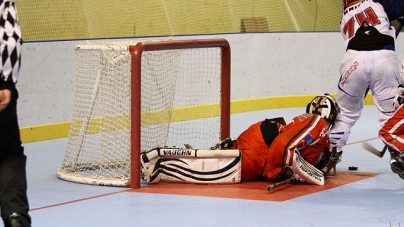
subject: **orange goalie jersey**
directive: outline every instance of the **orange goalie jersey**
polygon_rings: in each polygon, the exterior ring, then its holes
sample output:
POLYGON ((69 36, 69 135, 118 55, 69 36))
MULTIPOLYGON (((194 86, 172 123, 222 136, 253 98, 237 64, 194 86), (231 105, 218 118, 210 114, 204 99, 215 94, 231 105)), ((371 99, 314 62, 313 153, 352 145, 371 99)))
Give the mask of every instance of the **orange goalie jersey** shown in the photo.
POLYGON ((277 125, 279 133, 268 147, 268 141, 265 141, 266 133, 261 126, 265 121, 261 121, 254 124, 242 133, 237 139, 233 147, 242 151, 242 167, 241 174, 243 178, 262 176, 269 179, 276 179, 277 174, 281 171, 283 167, 292 165, 294 150, 297 149, 305 160, 314 166, 318 163, 322 156, 323 152, 328 151, 328 135, 330 124, 323 118, 319 115, 315 114, 301 114, 285 125, 283 118, 277 125))

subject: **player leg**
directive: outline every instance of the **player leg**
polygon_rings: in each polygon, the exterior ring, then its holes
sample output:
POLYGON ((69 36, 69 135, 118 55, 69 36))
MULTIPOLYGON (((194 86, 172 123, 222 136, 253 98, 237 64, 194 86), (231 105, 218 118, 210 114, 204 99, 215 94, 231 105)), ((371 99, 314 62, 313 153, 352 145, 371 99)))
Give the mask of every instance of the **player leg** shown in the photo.
POLYGON ((389 147, 390 158, 391 156, 390 161, 391 170, 395 173, 399 173, 398 172, 400 168, 400 165, 399 167, 397 160, 398 162, 398 156, 397 152, 396 152, 390 148, 389 147))
MULTIPOLYGON (((342 159, 342 148, 346 143, 350 135, 351 129, 359 118, 361 114, 363 107, 363 97, 367 87, 363 87, 363 93, 356 91, 351 94, 355 95, 349 95, 343 90, 338 89, 337 96, 337 103, 340 109, 340 112, 335 122, 330 131, 329 138, 330 146, 329 153, 324 156, 324 160, 322 160, 322 164, 323 164, 321 168, 324 173, 328 174, 332 168, 334 170, 334 174, 336 174, 336 166, 342 159)), ((351 90, 356 90, 352 88, 351 90)))
POLYGON ((0 164, 0 172, 2 173, 0 179, 0 200, 1 214, 5 227, 9 227, 13 225, 9 221, 20 222, 22 227, 26 227, 30 226, 30 217, 28 214, 29 207, 28 206, 28 199, 26 195, 27 189, 26 174, 25 170, 26 162, 26 156, 20 151, 13 151, 11 155, 4 159, 0 164))
MULTIPOLYGON (((376 71, 373 75, 375 83, 372 88, 373 100, 379 112, 379 123, 382 127, 379 131, 379 136, 384 143, 390 148, 389 151, 395 150, 396 152, 404 149, 404 142, 401 137, 404 137, 404 132, 401 126, 401 121, 404 116, 404 109, 402 110, 397 109, 397 102, 399 79, 396 75, 399 75, 399 67, 396 67, 397 63, 397 58, 395 52, 389 51, 385 52, 378 52, 376 57, 380 60, 375 62, 375 67, 376 71)), ((394 154, 391 159, 394 160, 394 154)))
POLYGON ((396 151, 393 151, 389 153, 393 156, 391 156, 391 162, 390 160, 391 166, 391 168, 393 172, 398 174, 400 178, 404 179, 404 151, 401 151, 398 155, 396 151))
POLYGON ((401 105, 391 117, 387 120, 383 126, 379 131, 379 138, 385 143, 388 148, 389 152, 391 156, 390 162, 391 168, 394 173, 403 172, 404 168, 400 171, 401 166, 398 161, 400 158, 400 151, 404 150, 404 105, 401 105))
POLYGON ((241 177, 241 161, 240 157, 234 158, 215 158, 194 158, 190 159, 188 158, 178 159, 166 158, 160 159, 161 182, 192 183, 202 183, 206 184, 215 183, 240 183, 241 177))
POLYGON ((161 175, 160 175, 162 171, 160 163, 163 161, 161 159, 167 158, 167 159, 171 158, 175 159, 182 158, 193 158, 197 157, 197 150, 187 148, 183 149, 184 148, 168 147, 162 148, 154 148, 147 152, 143 152, 140 157, 141 163, 141 176, 143 180, 149 183, 158 183, 161 179, 161 175))
POLYGON ((147 183, 167 182, 188 183, 239 183, 241 180, 241 152, 238 150, 199 150, 175 148, 155 148, 141 155, 142 174, 143 178, 147 183))
POLYGON ((12 91, 12 98, 6 109, 0 112, 0 194, 0 200, 1 214, 5 227, 11 227, 9 217, 16 212, 16 217, 20 220, 20 224, 24 227, 30 226, 31 219, 28 213, 29 209, 27 194, 26 169, 26 156, 24 155, 23 148, 21 145, 18 122, 17 115, 17 105, 18 93, 14 88, 12 91))
POLYGON ((345 54, 342 60, 342 64, 340 70, 340 80, 338 84, 338 89, 336 99, 336 101, 339 107, 340 111, 334 124, 330 131, 330 147, 337 147, 342 149, 349 137, 351 129, 360 116, 363 108, 363 99, 367 89, 371 85, 367 78, 367 69, 368 65, 364 63, 364 55, 356 51, 347 51, 345 54))
MULTIPOLYGON (((390 67, 385 67, 380 65, 379 67, 384 69, 378 69, 381 70, 386 70, 384 73, 379 71, 380 79, 374 85, 371 89, 373 97, 374 102, 379 112, 379 123, 382 128, 384 124, 395 112, 397 107, 395 103, 396 103, 398 91, 398 84, 399 86, 398 78, 394 75, 397 75, 394 69, 390 67)), ((388 65, 388 62, 383 61, 384 65, 388 65)))
MULTIPOLYGON (((363 107, 363 98, 361 98, 362 94, 357 94, 359 95, 353 96, 348 94, 343 91, 339 90, 337 93, 337 103, 340 109, 340 112, 333 126, 330 131, 330 143, 332 147, 336 146, 337 147, 342 148, 346 143, 349 137, 351 129, 356 122, 359 118, 361 114, 363 107)), ((365 92, 366 87, 363 91, 365 92)))

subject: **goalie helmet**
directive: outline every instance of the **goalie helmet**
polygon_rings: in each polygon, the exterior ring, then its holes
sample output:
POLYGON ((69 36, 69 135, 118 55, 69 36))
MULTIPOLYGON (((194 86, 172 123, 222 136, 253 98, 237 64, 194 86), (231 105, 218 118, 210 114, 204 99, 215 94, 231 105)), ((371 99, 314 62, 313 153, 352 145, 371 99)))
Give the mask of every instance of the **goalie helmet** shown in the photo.
POLYGON ((306 109, 306 113, 312 113, 317 114, 321 116, 330 123, 333 125, 339 112, 339 109, 337 104, 333 97, 326 93, 322 96, 318 96, 313 99, 307 106, 306 109))

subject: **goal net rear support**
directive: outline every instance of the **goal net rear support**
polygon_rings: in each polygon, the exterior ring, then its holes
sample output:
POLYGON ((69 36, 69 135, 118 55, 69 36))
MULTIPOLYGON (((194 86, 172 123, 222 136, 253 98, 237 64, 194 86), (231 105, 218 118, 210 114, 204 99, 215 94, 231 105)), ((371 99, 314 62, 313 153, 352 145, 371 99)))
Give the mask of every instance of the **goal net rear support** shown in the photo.
POLYGON ((140 188, 140 153, 156 147, 192 145, 194 149, 205 149, 230 136, 230 66, 231 56, 229 43, 224 39, 198 39, 194 40, 119 41, 80 42, 76 47, 76 83, 71 125, 63 163, 56 173, 60 179, 79 183, 140 188))

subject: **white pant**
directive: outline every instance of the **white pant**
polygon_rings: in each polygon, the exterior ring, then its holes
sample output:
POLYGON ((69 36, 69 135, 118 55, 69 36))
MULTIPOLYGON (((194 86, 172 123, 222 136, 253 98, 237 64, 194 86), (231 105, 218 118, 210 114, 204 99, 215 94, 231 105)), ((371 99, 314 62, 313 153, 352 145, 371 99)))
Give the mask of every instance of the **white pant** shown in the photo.
POLYGON ((397 93, 397 88, 399 84, 399 68, 396 53, 390 50, 366 51, 360 51, 348 50, 344 55, 341 63, 340 74, 341 76, 338 85, 337 97, 336 101, 340 109, 340 112, 335 123, 330 132, 330 142, 331 146, 336 146, 340 148, 345 145, 348 139, 351 127, 356 123, 360 116, 363 108, 363 100, 368 87, 373 95, 374 102, 379 111, 379 124, 383 125, 386 120, 394 113, 394 103, 397 93))

